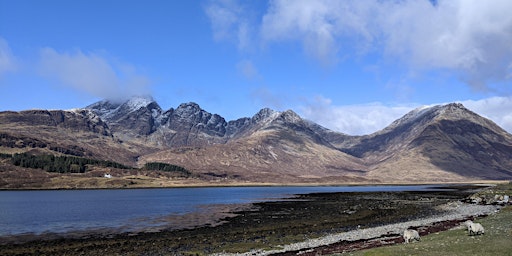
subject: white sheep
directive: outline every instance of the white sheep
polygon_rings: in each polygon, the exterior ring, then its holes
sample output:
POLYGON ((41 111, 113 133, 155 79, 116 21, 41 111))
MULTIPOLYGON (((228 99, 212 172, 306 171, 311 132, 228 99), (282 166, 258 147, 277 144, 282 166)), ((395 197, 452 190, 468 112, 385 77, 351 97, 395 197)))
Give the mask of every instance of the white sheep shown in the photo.
POLYGON ((472 224, 474 223, 470 220, 466 220, 464 223, 467 229, 468 233, 470 232, 470 228, 471 224, 472 224))
POLYGON ((470 227, 469 234, 472 235, 478 235, 486 233, 483 227, 480 223, 471 223, 469 229, 470 227))
POLYGON ((404 243, 408 243, 414 240, 420 241, 420 237, 418 232, 416 230, 408 229, 406 230, 405 230, 403 235, 404 241, 404 243))

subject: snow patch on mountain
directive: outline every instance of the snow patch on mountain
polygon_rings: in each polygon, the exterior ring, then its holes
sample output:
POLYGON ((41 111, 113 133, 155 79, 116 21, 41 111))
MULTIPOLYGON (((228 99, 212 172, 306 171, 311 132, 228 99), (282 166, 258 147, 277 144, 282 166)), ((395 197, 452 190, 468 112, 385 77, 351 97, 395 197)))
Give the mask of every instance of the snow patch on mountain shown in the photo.
POLYGON ((65 111, 73 113, 80 115, 85 116, 89 119, 95 122, 100 122, 101 120, 100 115, 99 117, 96 113, 89 109, 77 108, 73 108, 65 111))
POLYGON ((104 119, 105 119, 118 109, 121 104, 119 103, 115 103, 107 100, 104 100, 97 102, 86 107, 85 109, 91 110, 92 111, 97 115, 104 119))
POLYGON ((152 103, 154 102, 153 98, 149 96, 139 96, 137 97, 133 97, 130 99, 125 103, 128 108, 134 111, 138 110, 141 108, 146 107, 152 103))

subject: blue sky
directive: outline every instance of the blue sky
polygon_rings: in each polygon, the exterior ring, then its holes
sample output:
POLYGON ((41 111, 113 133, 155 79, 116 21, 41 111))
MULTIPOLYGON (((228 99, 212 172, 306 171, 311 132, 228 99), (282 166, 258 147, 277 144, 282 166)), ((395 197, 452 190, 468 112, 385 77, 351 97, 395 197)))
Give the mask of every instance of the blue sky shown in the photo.
POLYGON ((0 0, 0 110, 51 109, 66 109, 84 107, 102 99, 122 100, 133 95, 151 95, 165 110, 185 102, 195 102, 209 112, 219 114, 229 120, 251 116, 265 106, 280 111, 291 109, 303 117, 335 130, 351 134, 365 134, 381 129, 415 107, 460 101, 475 112, 490 118, 510 132, 512 128, 512 35, 512 1, 442 0, 432 2, 427 0, 381 1, 374 0, 258 1, 120 1, 58 1, 0 0))

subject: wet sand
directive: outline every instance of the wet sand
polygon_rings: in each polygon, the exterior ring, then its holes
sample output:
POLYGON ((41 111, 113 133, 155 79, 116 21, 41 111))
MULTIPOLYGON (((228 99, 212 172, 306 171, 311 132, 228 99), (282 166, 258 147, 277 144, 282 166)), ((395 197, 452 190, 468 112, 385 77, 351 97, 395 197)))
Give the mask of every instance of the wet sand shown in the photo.
MULTIPOLYGON (((474 192, 472 187, 463 187, 453 191, 421 192, 324 193, 301 195, 289 200, 259 203, 239 206, 219 206, 215 209, 209 209, 200 214, 194 214, 182 216, 168 216, 172 228, 151 230, 150 232, 116 234, 114 230, 106 230, 99 232, 58 235, 48 234, 40 236, 12 237, 1 240, 0 255, 192 255, 197 254, 258 252, 262 249, 271 250, 275 253, 297 253, 326 247, 321 244, 311 244, 301 248, 288 246, 325 238, 332 239, 325 243, 333 246, 339 243, 358 248, 357 243, 362 241, 381 237, 380 241, 399 238, 392 237, 396 232, 391 227, 387 238, 378 232, 374 232, 367 237, 349 240, 333 236, 333 234, 362 234, 366 231, 388 225, 408 223, 450 213, 453 208, 446 208, 449 204, 458 208, 459 201, 474 192)), ((442 223, 441 228, 449 226, 442 223)))

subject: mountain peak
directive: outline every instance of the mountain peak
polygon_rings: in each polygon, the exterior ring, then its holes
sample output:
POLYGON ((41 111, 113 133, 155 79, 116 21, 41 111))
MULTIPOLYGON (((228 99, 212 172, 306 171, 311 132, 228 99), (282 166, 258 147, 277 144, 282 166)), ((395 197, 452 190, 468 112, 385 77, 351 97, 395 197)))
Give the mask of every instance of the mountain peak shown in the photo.
POLYGON ((198 104, 194 102, 189 102, 187 103, 183 103, 179 105, 177 109, 189 109, 202 110, 199 104, 198 104))
POLYGON ((188 118, 194 116, 201 115, 201 117, 204 113, 206 116, 208 112, 207 112, 200 107, 199 104, 193 102, 189 102, 187 103, 183 103, 178 106, 174 111, 174 115, 179 116, 183 118, 188 118))
POLYGON ((262 109, 252 117, 253 122, 258 123, 256 122, 261 122, 265 120, 272 120, 276 118, 280 113, 280 112, 273 110, 269 108, 264 108, 262 109))
POLYGON ((409 112, 402 117, 393 122, 391 125, 384 129, 384 131, 392 129, 405 124, 414 123, 424 118, 431 119, 455 119, 466 118, 476 115, 466 108, 460 103, 450 103, 443 105, 425 105, 417 108, 409 112))
POLYGON ((470 116, 475 116, 476 114, 471 111, 464 106, 463 104, 459 103, 449 103, 451 104, 442 105, 440 109, 439 114, 443 116, 449 116, 452 118, 466 118, 470 116))
POLYGON ((464 105, 462 103, 458 103, 457 102, 453 103, 450 103, 443 106, 449 108, 465 109, 466 109, 464 105))
POLYGON ((279 115, 284 121, 292 123, 296 123, 301 121, 303 120, 298 114, 291 110, 286 110, 279 115))

